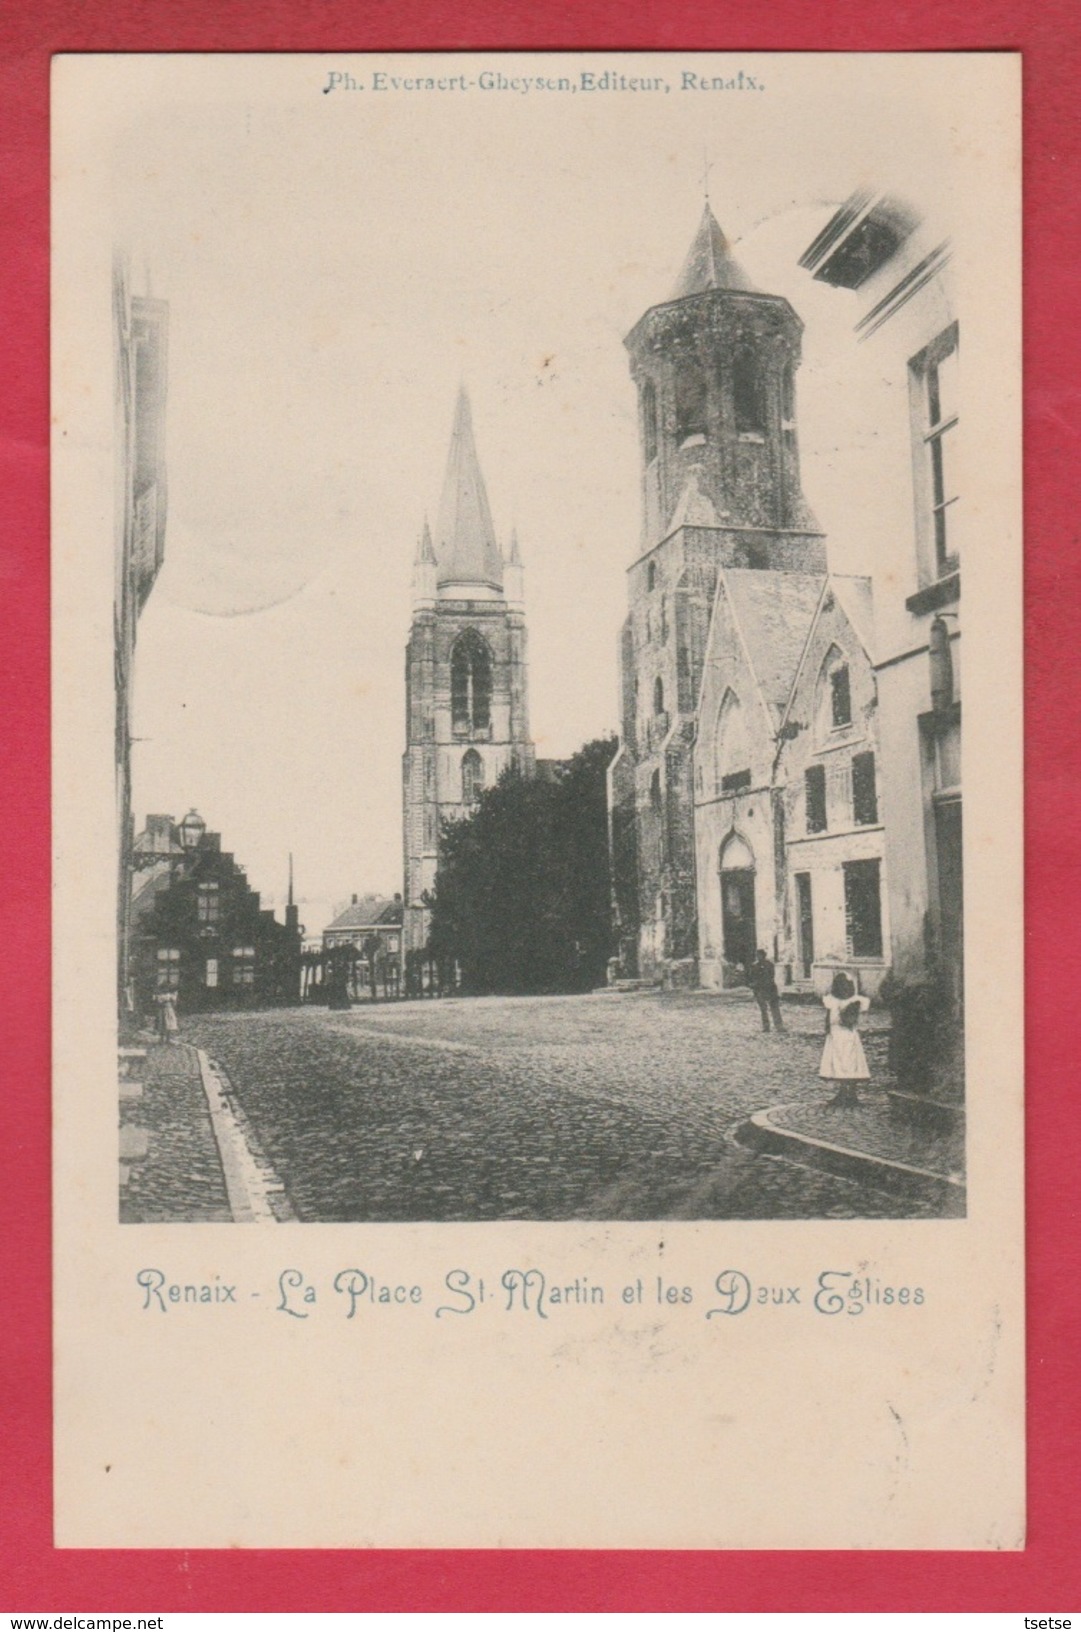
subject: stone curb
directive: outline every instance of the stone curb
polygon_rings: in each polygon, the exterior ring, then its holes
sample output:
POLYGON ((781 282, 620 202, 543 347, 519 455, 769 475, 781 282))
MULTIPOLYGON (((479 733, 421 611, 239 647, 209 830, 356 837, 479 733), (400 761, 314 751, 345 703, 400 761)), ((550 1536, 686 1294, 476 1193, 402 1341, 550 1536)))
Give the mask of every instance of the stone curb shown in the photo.
POLYGON ((282 1182, 267 1159, 257 1149, 246 1119, 236 1103, 228 1077, 219 1065, 211 1060, 205 1050, 198 1048, 196 1052, 199 1072, 220 1157, 228 1201, 234 1222, 275 1223, 292 1216, 282 1182))
POLYGON ((773 1120, 773 1115, 783 1113, 787 1106, 774 1106, 755 1113, 736 1127, 735 1138, 740 1144, 768 1154, 786 1155, 846 1178, 871 1181, 885 1187, 942 1201, 948 1200, 964 1209, 967 1188, 963 1182, 945 1175, 820 1139, 779 1126, 773 1120))

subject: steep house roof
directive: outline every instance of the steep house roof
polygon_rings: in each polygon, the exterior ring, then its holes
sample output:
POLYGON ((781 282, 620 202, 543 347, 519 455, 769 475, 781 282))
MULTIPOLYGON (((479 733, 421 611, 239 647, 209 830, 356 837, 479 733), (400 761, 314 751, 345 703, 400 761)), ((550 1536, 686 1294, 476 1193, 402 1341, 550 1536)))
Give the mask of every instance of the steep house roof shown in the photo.
POLYGON ((353 898, 352 903, 329 924, 324 933, 366 929, 382 924, 401 922, 402 914, 401 901, 371 894, 353 898))
POLYGON ((826 575, 773 572, 731 568, 722 570, 721 579, 743 638, 747 655, 765 702, 778 720, 787 705, 812 622, 822 594, 826 575))
POLYGON ((874 628, 872 584, 870 577, 853 575, 830 575, 829 584, 859 639, 869 659, 874 662, 874 628))

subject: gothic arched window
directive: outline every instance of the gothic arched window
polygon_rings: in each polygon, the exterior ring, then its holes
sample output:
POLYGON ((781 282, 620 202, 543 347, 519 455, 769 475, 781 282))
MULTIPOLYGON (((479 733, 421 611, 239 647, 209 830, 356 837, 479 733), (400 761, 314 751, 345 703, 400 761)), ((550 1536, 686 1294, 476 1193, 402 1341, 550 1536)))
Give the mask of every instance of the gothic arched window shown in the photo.
POLYGON ((467 630, 457 640, 453 649, 451 663, 452 726, 457 730, 483 730, 489 728, 491 715, 492 665, 489 649, 481 637, 473 630, 467 630))
POLYGON ((828 743, 833 732, 846 729, 853 723, 853 704, 850 669, 847 660, 838 646, 832 644, 820 668, 816 689, 814 716, 815 724, 815 740, 820 744, 828 743))
POLYGON ((476 803, 484 786, 484 765, 480 755, 475 749, 470 749, 464 755, 462 761, 462 800, 464 804, 471 805, 476 803))
POLYGON ((716 784, 719 791, 725 793, 737 792, 751 786, 750 749, 745 720, 739 699, 732 690, 727 689, 718 716, 716 743, 716 784))
POLYGON ((766 429, 765 395, 761 373, 754 358, 749 353, 742 353, 736 357, 733 368, 733 399, 735 423, 737 432, 764 433, 766 429))
POLYGON ((647 381, 642 388, 641 401, 643 447, 645 463, 650 464, 656 456, 658 445, 656 393, 652 382, 647 381))
POLYGON ((676 434, 679 447, 705 442, 707 431, 707 382, 704 370, 696 364, 688 363, 681 368, 676 376, 676 434))

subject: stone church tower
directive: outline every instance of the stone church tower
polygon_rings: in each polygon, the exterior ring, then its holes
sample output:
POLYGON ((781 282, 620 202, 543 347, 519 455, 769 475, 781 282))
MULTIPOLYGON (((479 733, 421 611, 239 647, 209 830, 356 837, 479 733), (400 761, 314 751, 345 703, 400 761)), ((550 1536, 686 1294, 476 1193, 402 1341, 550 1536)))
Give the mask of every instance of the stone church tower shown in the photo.
POLYGON ((427 944, 429 915, 423 897, 435 884, 441 821, 467 815, 484 787, 491 787, 509 764, 528 774, 534 766, 534 747, 529 739, 523 573, 515 534, 504 557, 496 540, 486 490, 476 454, 469 401, 463 388, 458 397, 443 488, 434 537, 425 523, 418 545, 413 574, 413 616, 406 656, 406 747, 403 759, 404 855, 404 951, 419 951, 427 944))
POLYGON ((728 567, 771 573, 824 573, 825 543, 802 497, 795 418, 795 375, 800 359, 802 323, 786 299, 757 290, 737 263, 708 203, 672 297, 644 313, 625 341, 637 390, 642 464, 642 530, 637 556, 628 571, 629 613, 621 634, 621 745, 610 771, 610 812, 614 890, 623 973, 678 982, 696 980, 698 943, 695 873, 694 754, 704 662, 719 576, 728 567))

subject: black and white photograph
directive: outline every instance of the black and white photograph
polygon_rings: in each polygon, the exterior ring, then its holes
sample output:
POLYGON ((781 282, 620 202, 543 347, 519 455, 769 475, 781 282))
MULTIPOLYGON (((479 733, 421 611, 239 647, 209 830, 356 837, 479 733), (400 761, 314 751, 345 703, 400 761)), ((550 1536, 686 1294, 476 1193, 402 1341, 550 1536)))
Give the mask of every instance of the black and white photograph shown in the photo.
POLYGON ((58 57, 53 82, 55 1141, 58 1533, 72 1546, 1021 1547, 1023 1539, 1019 62, 1011 55, 672 54, 58 57))
POLYGON ((768 75, 587 73, 570 60, 560 76, 328 70, 309 109, 159 103, 115 148, 116 711, 120 1218, 127 1222, 954 1218, 965 1211, 964 953, 961 680, 963 370, 948 138, 932 117, 913 131, 904 98, 832 128, 805 105, 777 141, 768 75), (559 162, 546 140, 571 105, 589 138, 559 162), (461 99, 507 128, 505 143, 459 115, 461 99))

